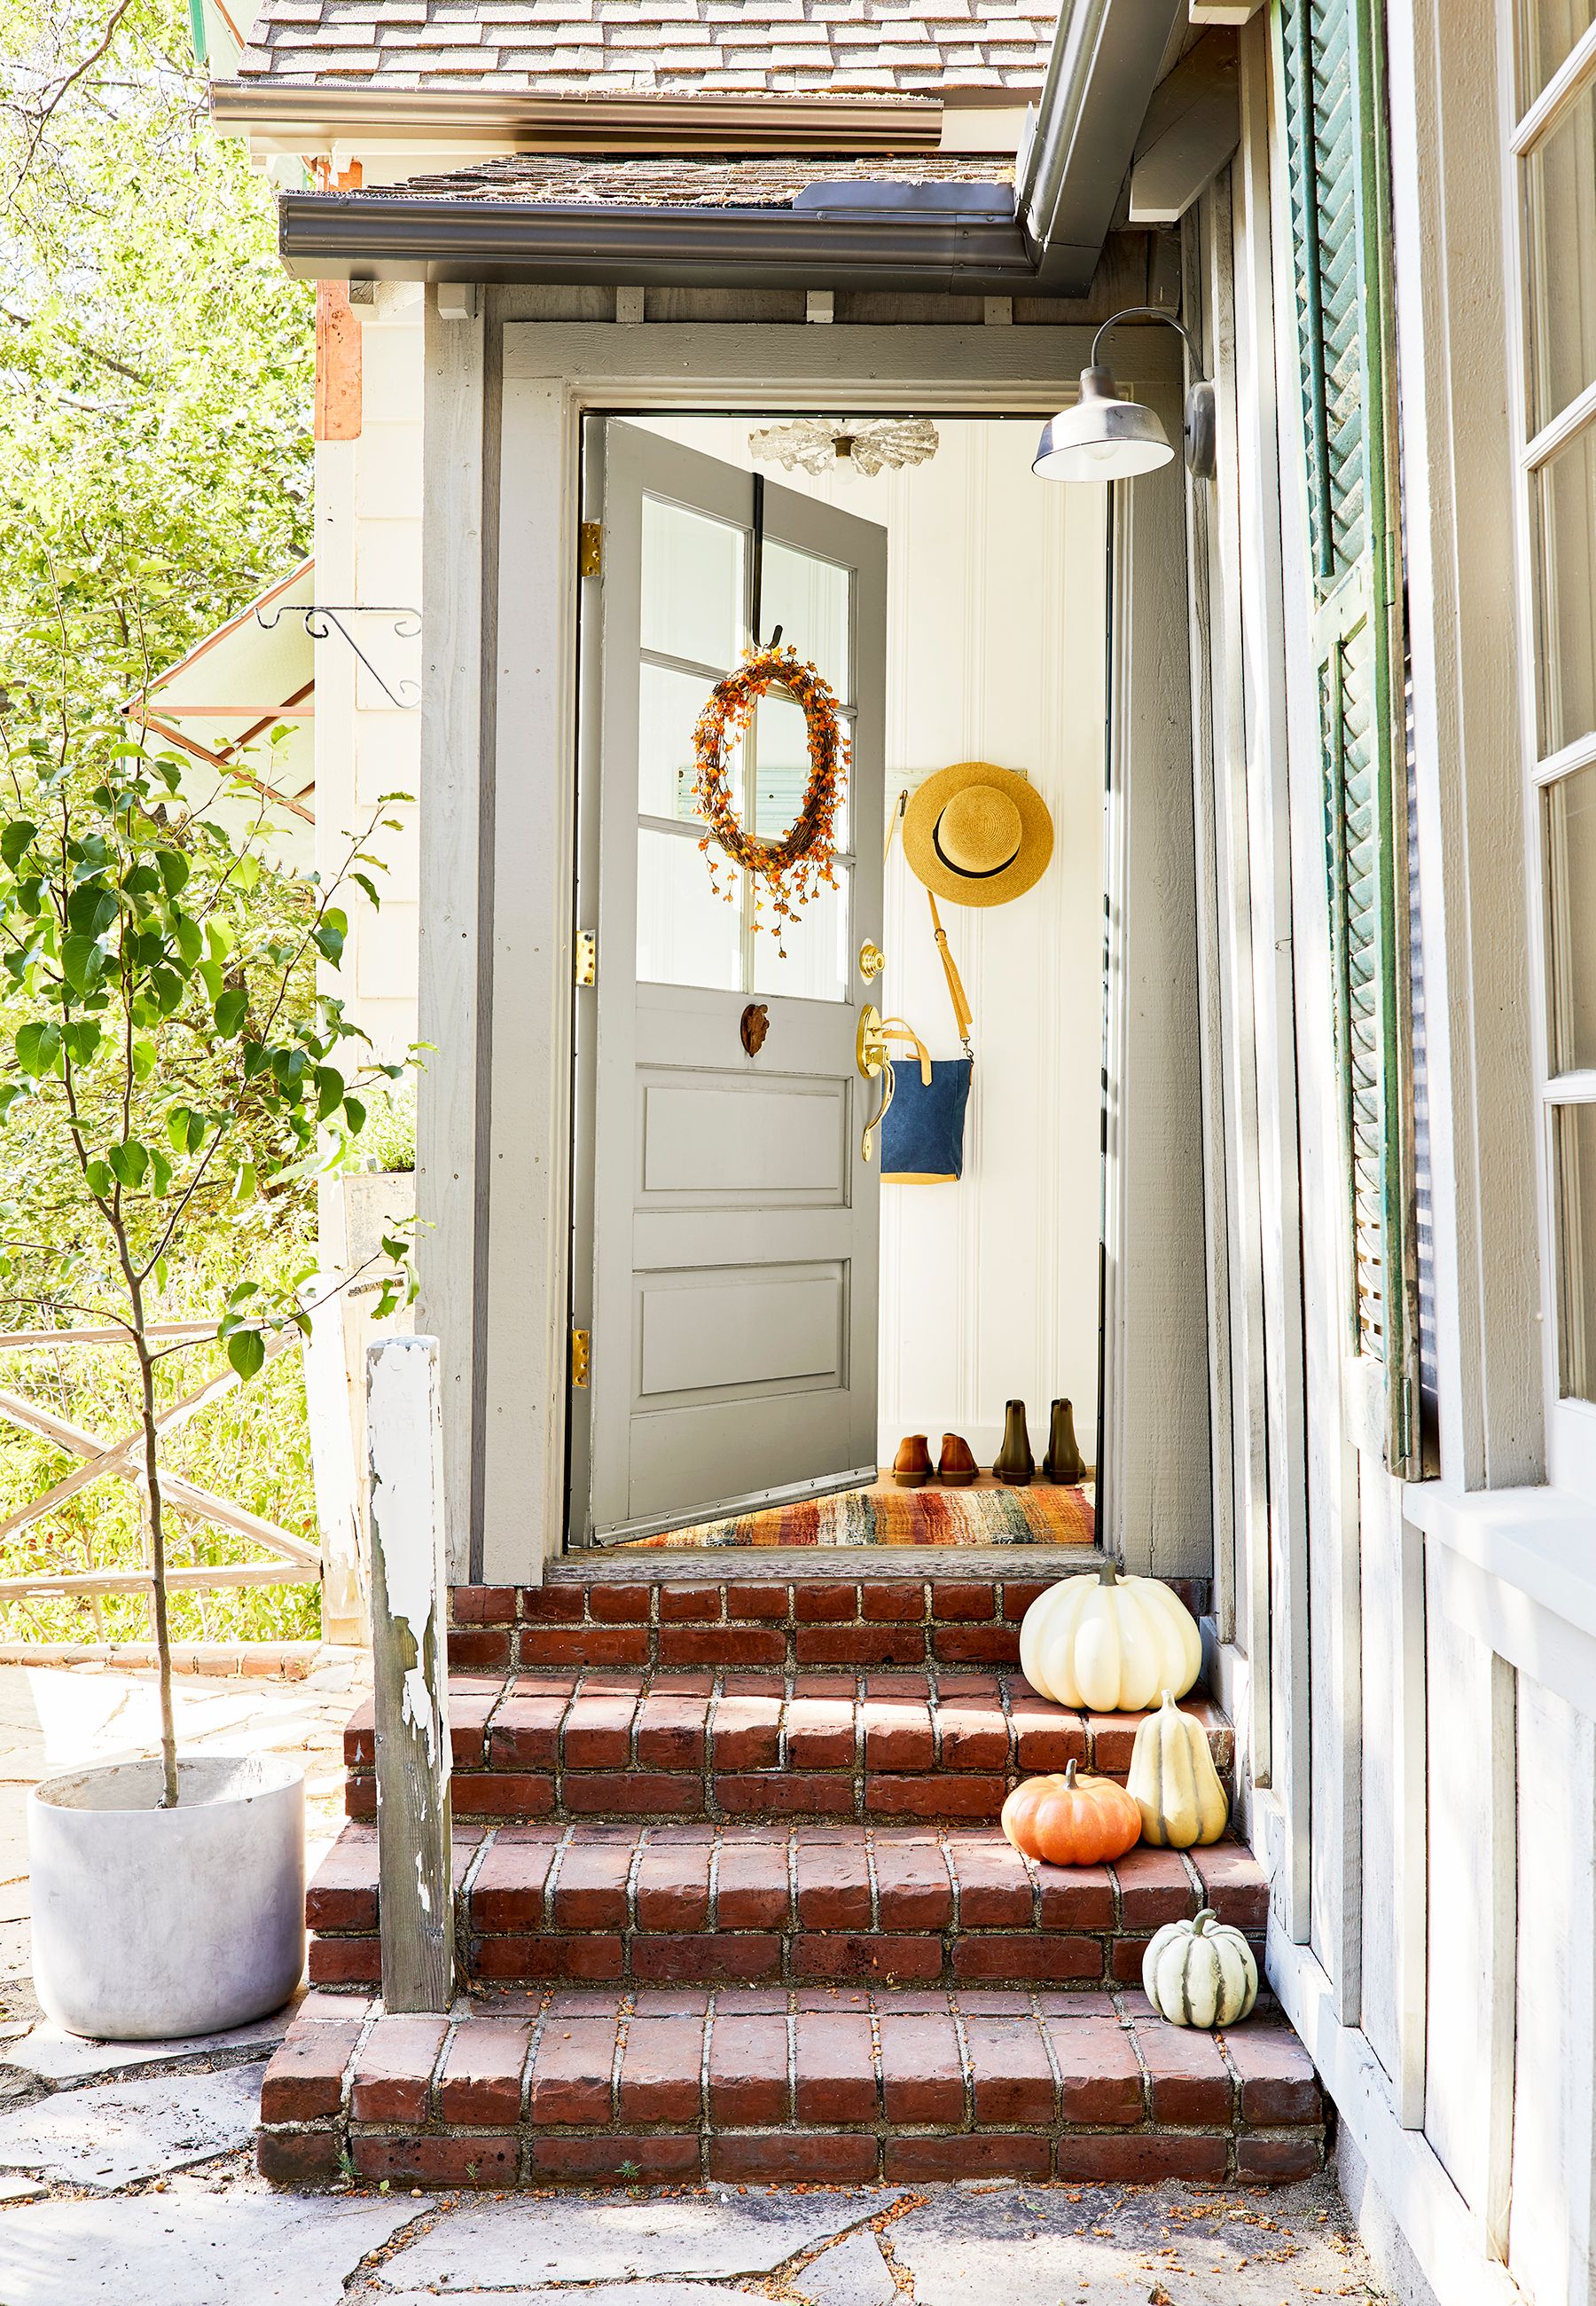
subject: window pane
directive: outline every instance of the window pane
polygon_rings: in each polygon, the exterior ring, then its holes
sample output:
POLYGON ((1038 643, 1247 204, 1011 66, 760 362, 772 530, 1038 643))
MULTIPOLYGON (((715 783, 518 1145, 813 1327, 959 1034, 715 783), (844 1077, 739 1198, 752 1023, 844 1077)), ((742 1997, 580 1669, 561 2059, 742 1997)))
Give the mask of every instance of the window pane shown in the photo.
MULTIPOLYGON (((810 775, 807 727, 801 708, 790 698, 771 692, 758 705, 755 726, 756 761, 755 830, 764 838, 779 838, 794 824, 800 811, 810 775)), ((835 844, 840 850, 849 847, 846 776, 835 816, 835 844)), ((844 737, 851 735, 850 723, 843 722, 844 737)))
POLYGON ((1521 114, 1528 109, 1596 18, 1596 0, 1520 0, 1521 82, 1518 106, 1521 114))
POLYGON ((1532 431, 1539 431, 1596 379, 1596 298, 1590 286, 1596 275, 1596 87, 1595 81, 1523 164, 1528 389, 1532 431))
POLYGON ((639 677, 638 812, 644 816, 693 820, 698 814, 692 794, 696 771, 693 739, 697 718, 709 696, 709 686, 697 677, 644 663, 639 677))
MULTIPOLYGON (((836 867, 837 888, 823 885, 803 908, 798 920, 784 923, 785 961, 779 956, 776 936, 763 927, 755 937, 754 989, 757 995, 840 1001, 848 997, 849 972, 848 960, 849 874, 845 867, 836 867)), ((758 918, 764 923, 771 920, 771 898, 763 888, 764 906, 758 918)))
POLYGON ((1543 758, 1596 729, 1596 425, 1579 433, 1536 474, 1534 487, 1537 568, 1538 672, 1541 753, 1543 758))
POLYGON ((1596 1069, 1596 765, 1561 779, 1543 793, 1551 1072, 1596 1069))
POLYGON ((842 703, 850 702, 850 571, 781 543, 766 541, 763 553, 761 619, 764 638, 780 623, 784 645, 791 644, 803 662, 814 663, 842 703))
POLYGON ((1596 1105, 1583 1104, 1555 1109, 1558 1243, 1560 1290, 1559 1356, 1562 1394, 1585 1400, 1596 1399, 1596 1105))
POLYGON ((645 497, 643 503, 641 644, 647 649, 724 671, 737 663, 743 638, 743 531, 679 506, 645 497))
POLYGON ((696 839, 644 827, 639 829, 636 975, 640 981, 730 990, 738 990, 742 982, 740 878, 729 867, 720 875, 721 895, 712 889, 707 861, 696 839), (729 884, 739 901, 728 903, 725 893, 729 884))

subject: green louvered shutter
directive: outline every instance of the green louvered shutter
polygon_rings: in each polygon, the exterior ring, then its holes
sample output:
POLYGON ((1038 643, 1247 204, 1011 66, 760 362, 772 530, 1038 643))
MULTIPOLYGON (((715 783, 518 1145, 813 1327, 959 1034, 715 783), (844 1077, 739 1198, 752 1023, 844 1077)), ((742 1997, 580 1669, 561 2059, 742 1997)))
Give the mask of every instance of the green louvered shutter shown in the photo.
POLYGON ((1396 1473, 1418 1472, 1418 1311, 1407 973, 1408 850, 1404 742, 1400 512, 1394 397, 1387 151, 1380 20, 1370 0, 1280 0, 1275 21, 1281 120, 1284 124, 1301 378, 1335 995, 1337 1080, 1350 1198, 1348 1243, 1353 1351, 1384 1370, 1387 1462, 1396 1473))

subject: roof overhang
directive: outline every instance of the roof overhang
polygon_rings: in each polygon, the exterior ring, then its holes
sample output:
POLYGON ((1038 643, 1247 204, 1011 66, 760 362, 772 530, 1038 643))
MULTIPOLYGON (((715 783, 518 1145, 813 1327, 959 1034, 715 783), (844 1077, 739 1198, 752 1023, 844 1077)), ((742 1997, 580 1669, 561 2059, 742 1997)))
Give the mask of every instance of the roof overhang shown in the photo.
POLYGON ((289 269, 300 277, 468 282, 905 290, 942 288, 970 294, 1021 294, 1036 278, 1032 260, 1014 218, 829 206, 811 209, 611 206, 373 194, 286 193, 280 203, 280 251, 289 269))
MULTIPOLYGON (((284 193, 279 246, 288 269, 301 277, 457 282, 798 288, 1082 296, 1090 287, 1161 72, 1178 54, 1186 0, 1064 0, 1031 134, 1020 158, 1012 218, 964 219, 918 212, 907 199, 854 214, 838 203, 809 209, 572 204, 381 192, 284 193)), ((540 99, 482 93, 396 95, 318 89, 244 90, 235 83, 217 91, 218 118, 235 103, 321 107, 324 135, 337 108, 384 107, 434 138, 446 119, 489 126, 487 106, 525 123, 549 116, 542 134, 572 136, 575 149, 593 150, 595 122, 626 151, 625 132, 657 135, 669 119, 676 153, 820 149, 775 139, 824 135, 827 149, 868 158, 902 147, 886 140, 942 129, 941 103, 858 98, 540 99)))

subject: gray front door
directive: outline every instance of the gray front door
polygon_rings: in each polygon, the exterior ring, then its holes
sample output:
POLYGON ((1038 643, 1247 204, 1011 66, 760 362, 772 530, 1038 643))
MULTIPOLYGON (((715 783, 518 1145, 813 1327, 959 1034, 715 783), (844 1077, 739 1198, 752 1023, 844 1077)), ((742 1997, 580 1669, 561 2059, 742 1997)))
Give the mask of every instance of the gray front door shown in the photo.
MULTIPOLYGON (((590 1310, 588 1416, 574 1424, 572 1534, 581 1542, 644 1534, 871 1480, 875 1471, 878 1166, 861 1154, 862 1124, 877 1092, 855 1069, 857 1014, 870 993, 856 965, 861 943, 882 937, 885 535, 879 525, 766 484, 757 557, 753 477, 634 424, 608 421, 602 442, 602 570, 598 664, 585 653, 586 693, 599 706, 585 734, 583 921, 597 920, 596 993, 578 1004, 578 1078, 586 1081, 591 1132, 579 1125, 576 1320, 590 1310), (762 639, 775 628, 824 674, 843 705, 854 754, 834 890, 821 888, 778 956, 774 935, 754 926, 753 891, 724 864, 715 895, 693 799, 693 730, 703 703, 749 641, 758 558, 762 639), (742 1046, 742 1014, 763 1003, 769 1033, 756 1056, 742 1046), (581 1234, 589 1194, 591 1294, 581 1234)), ((743 819, 769 835, 795 818, 809 772, 805 722, 796 705, 776 697, 762 704, 742 755, 743 819)))

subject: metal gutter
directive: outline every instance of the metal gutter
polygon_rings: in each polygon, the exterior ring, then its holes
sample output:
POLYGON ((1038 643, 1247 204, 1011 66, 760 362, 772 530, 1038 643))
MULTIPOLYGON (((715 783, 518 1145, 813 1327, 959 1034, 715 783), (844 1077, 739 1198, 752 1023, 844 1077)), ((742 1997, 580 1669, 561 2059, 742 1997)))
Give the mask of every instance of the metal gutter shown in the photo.
POLYGON ((280 201, 279 246, 286 265, 298 277, 464 282, 856 289, 1008 295, 1026 292, 1035 278, 1034 264, 1016 220, 970 209, 916 211, 901 204, 790 209, 609 206, 360 194, 287 193, 280 201))
POLYGON ((1186 15, 1185 0, 1064 0, 1030 141, 1022 152, 1016 193, 1020 217, 1043 293, 1076 296, 1087 291, 1109 231, 1164 58, 1186 15))
MULTIPOLYGON (((477 138, 538 152, 700 154, 718 158, 745 153, 861 156, 875 154, 925 155, 939 149, 943 107, 941 98, 859 95, 659 98, 564 95, 545 98, 515 91, 359 89, 233 80, 212 83, 211 118, 224 130, 326 142, 435 143, 477 138)), ((1026 100, 1022 90, 980 91, 1011 107, 1026 100)))

